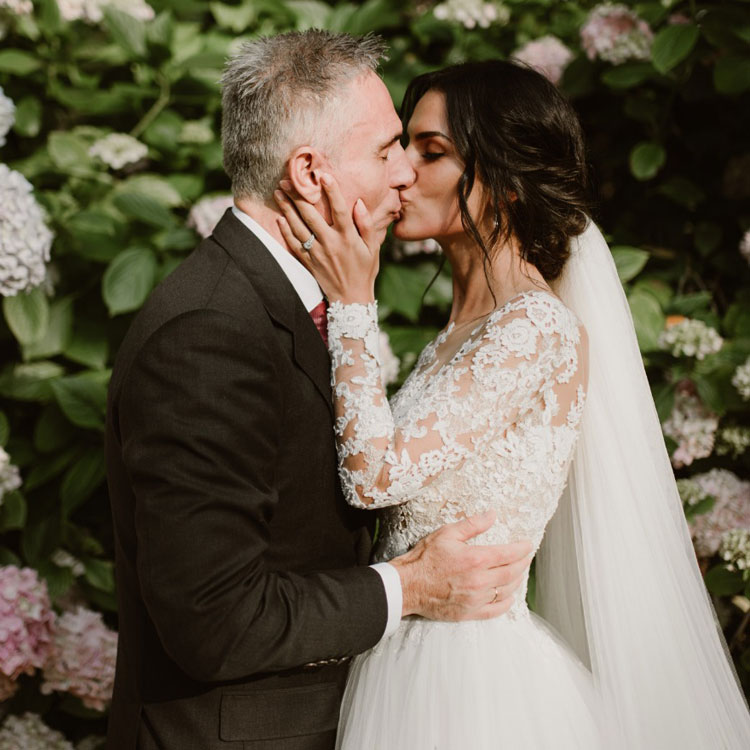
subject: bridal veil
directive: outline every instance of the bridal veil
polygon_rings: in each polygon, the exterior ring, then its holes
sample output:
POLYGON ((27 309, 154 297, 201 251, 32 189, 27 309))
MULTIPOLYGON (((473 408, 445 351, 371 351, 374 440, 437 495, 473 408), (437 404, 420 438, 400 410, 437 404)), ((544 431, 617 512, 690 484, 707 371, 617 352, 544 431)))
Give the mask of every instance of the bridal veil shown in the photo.
POLYGON ((549 525, 537 561, 537 597, 539 613, 558 630, 590 668, 604 704, 603 725, 607 728, 606 747, 633 750, 747 750, 750 746, 750 715, 696 560, 638 345, 630 311, 609 248, 597 226, 591 221, 583 234, 572 240, 571 255, 555 290, 586 326, 590 344, 590 377, 581 433, 559 508, 549 525))

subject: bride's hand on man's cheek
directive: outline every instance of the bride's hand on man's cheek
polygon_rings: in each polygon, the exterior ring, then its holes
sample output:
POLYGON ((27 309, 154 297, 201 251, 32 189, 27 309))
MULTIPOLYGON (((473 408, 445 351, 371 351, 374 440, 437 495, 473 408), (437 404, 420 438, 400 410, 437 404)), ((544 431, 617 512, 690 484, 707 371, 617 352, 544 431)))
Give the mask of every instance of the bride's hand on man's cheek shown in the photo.
POLYGON ((330 302, 337 300, 346 303, 366 303, 374 300, 374 282, 379 266, 379 245, 368 210, 360 199, 350 210, 334 178, 329 175, 321 175, 321 184, 331 208, 331 225, 327 222, 315 207, 295 193, 290 182, 282 181, 274 196, 282 215, 277 221, 281 233, 290 251, 315 277, 330 302))

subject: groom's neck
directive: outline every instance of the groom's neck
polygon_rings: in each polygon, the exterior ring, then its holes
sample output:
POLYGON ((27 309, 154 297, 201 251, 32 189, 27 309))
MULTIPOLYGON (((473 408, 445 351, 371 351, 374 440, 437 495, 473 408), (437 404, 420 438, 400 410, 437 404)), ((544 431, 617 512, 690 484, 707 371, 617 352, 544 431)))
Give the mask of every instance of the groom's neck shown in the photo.
POLYGON ((234 202, 237 207, 249 216, 256 222, 286 249, 286 244, 277 224, 277 218, 282 215, 272 200, 273 206, 269 204, 256 199, 248 198, 235 198, 234 202))

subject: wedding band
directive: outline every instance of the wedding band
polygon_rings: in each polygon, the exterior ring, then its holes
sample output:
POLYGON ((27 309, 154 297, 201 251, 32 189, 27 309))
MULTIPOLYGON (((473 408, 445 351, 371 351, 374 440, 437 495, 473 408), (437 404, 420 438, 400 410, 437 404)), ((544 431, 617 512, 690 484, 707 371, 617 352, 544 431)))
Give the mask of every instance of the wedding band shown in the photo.
POLYGON ((490 604, 494 604, 498 599, 498 589, 496 586, 494 589, 494 596, 490 604))
POLYGON ((301 245, 302 249, 309 252, 311 249, 315 240, 315 235, 313 232, 308 239, 303 243, 301 245))

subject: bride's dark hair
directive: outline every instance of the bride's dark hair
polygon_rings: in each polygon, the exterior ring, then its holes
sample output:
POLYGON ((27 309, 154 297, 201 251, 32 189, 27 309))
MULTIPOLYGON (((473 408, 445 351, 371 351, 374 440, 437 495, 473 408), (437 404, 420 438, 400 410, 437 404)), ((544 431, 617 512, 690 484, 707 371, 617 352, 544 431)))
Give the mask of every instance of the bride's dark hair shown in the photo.
POLYGON ((552 83, 532 69, 512 62, 492 60, 457 65, 419 76, 409 84, 400 114, 405 124, 410 119, 419 100, 430 90, 444 94, 450 135, 465 167, 458 184, 459 207, 465 231, 472 236, 482 250, 486 272, 491 258, 491 248, 515 236, 519 242, 521 257, 536 267, 548 282, 559 276, 569 255, 568 240, 584 231, 590 206, 589 185, 581 126, 572 107, 552 83), (478 176, 488 192, 488 217, 495 227, 488 238, 483 238, 469 211, 467 200, 478 176))

